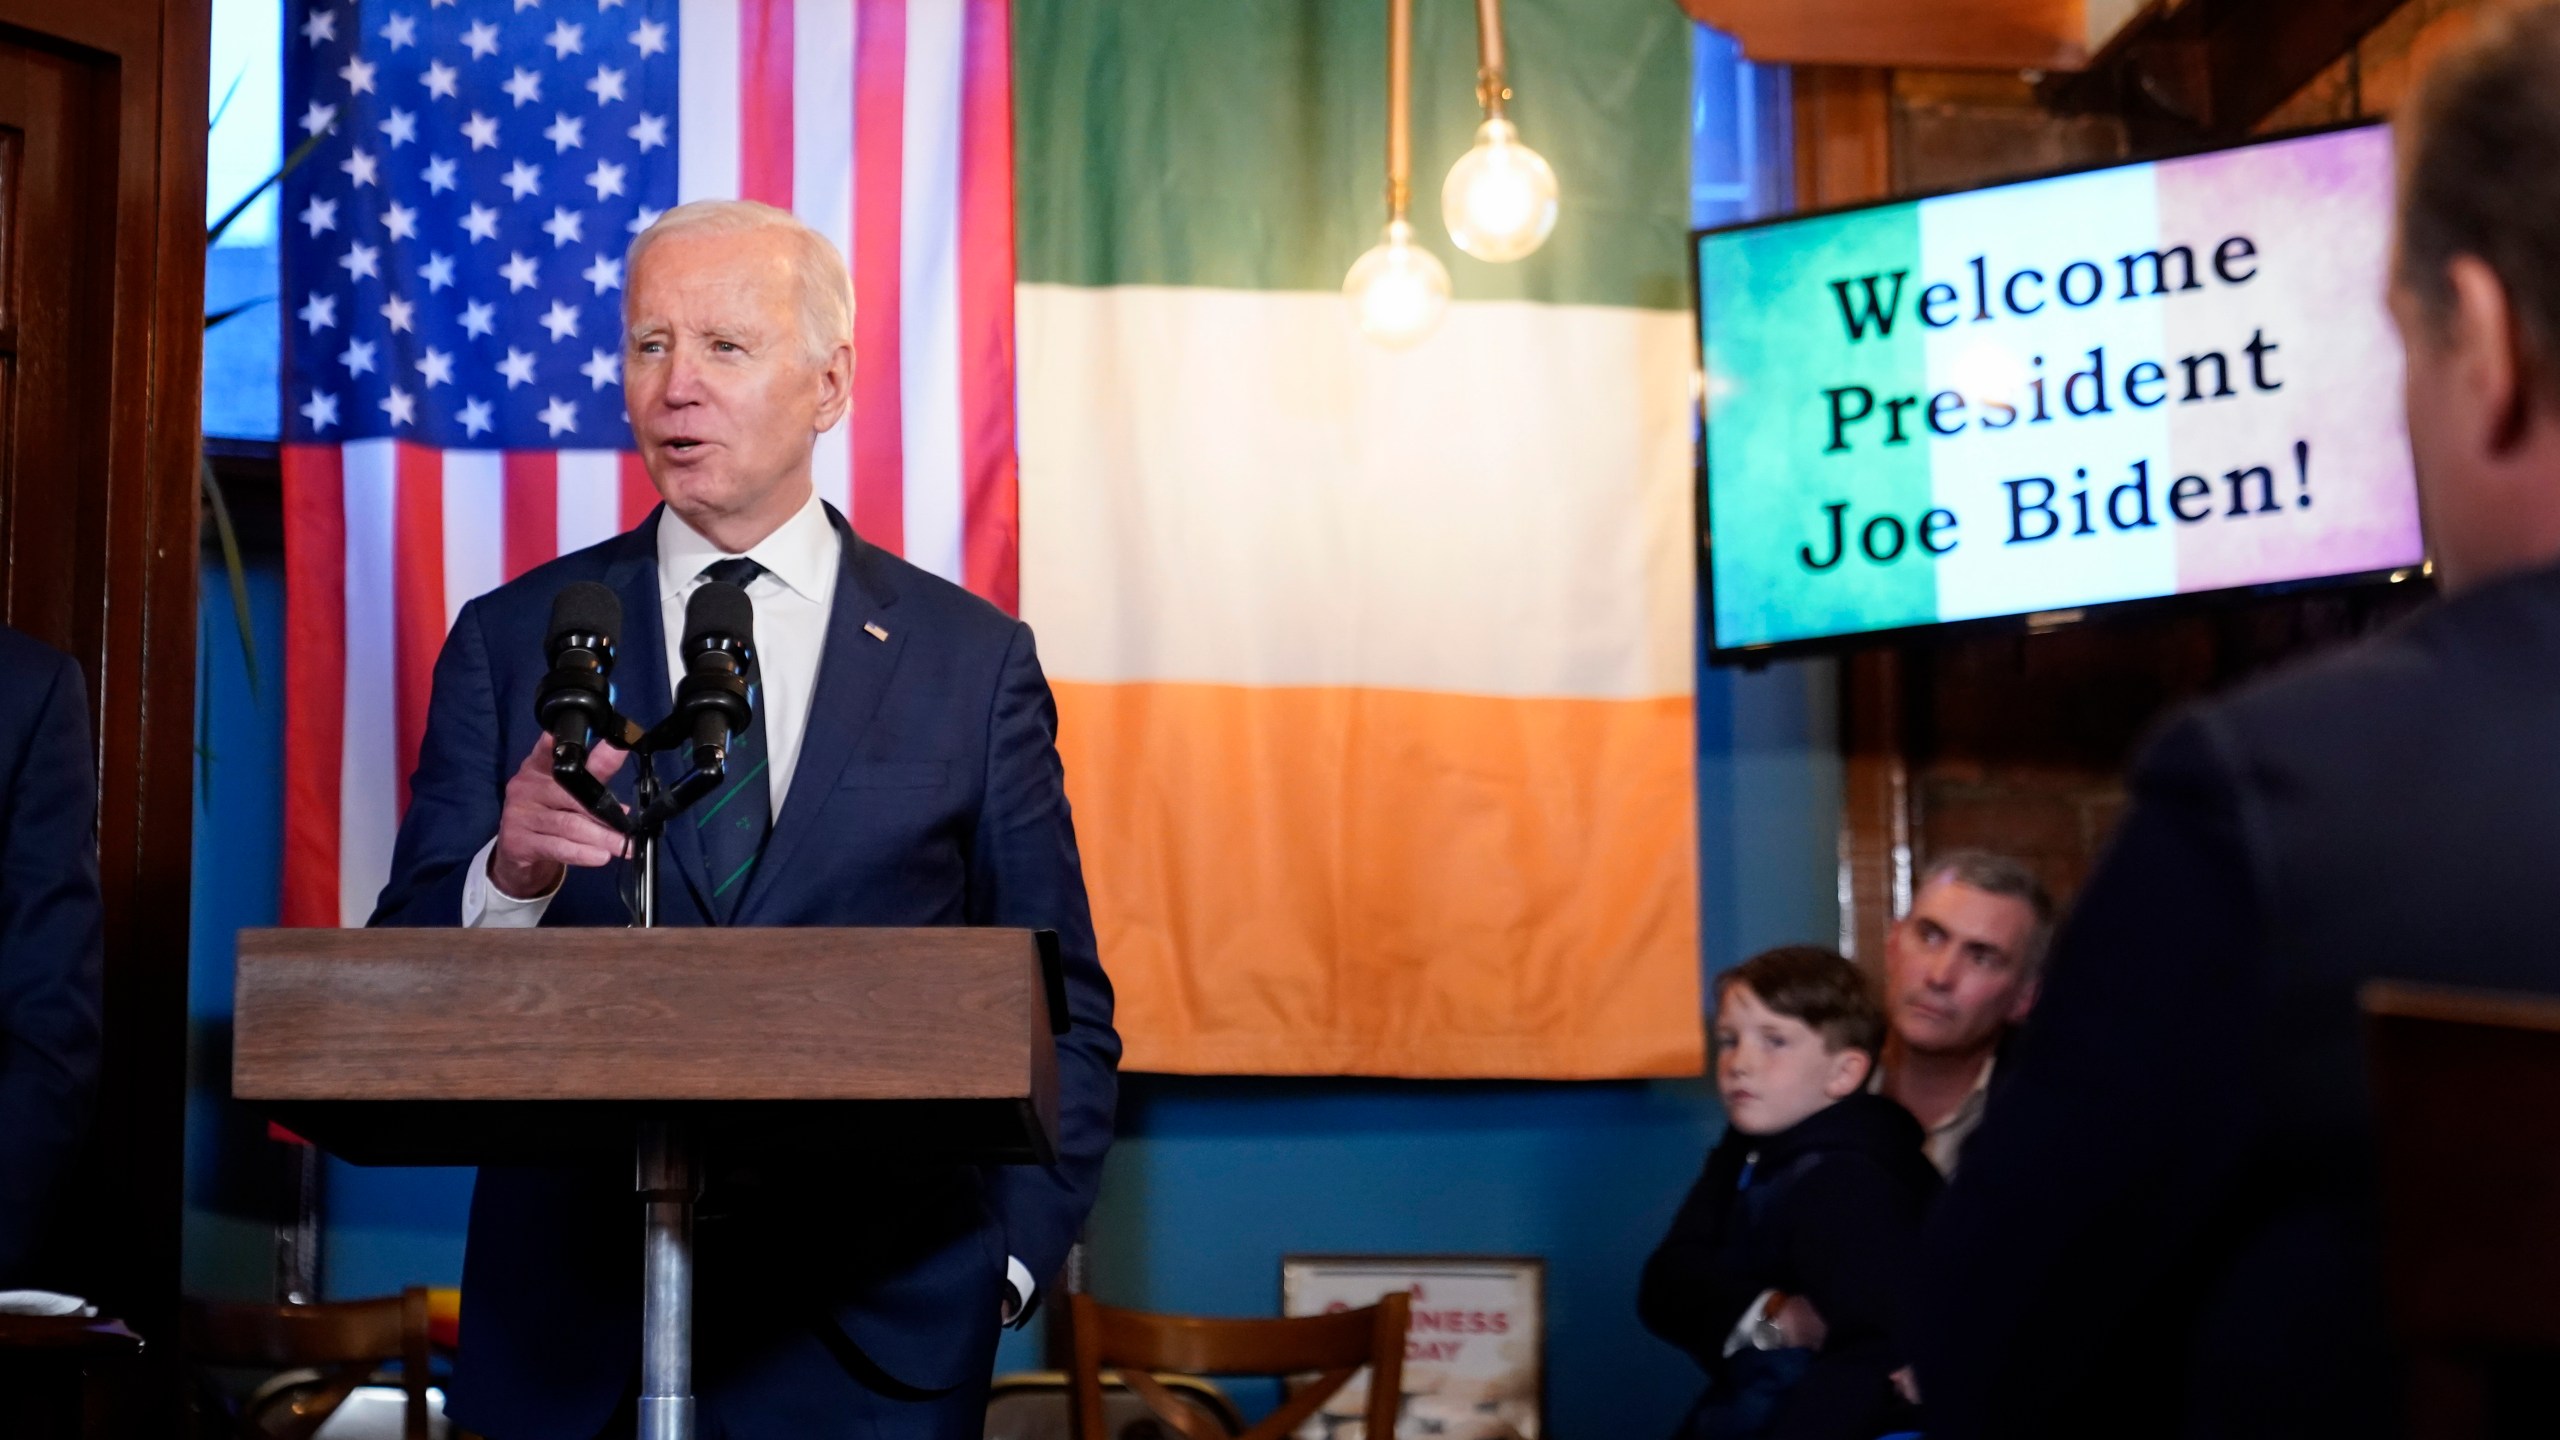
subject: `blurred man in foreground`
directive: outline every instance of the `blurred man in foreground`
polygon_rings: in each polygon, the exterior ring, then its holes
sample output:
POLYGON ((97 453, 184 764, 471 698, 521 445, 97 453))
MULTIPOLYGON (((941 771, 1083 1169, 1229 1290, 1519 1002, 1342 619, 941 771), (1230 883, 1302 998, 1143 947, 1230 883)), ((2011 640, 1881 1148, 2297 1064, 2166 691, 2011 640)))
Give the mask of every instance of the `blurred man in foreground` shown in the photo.
POLYGON ((1880 1092, 1904 1106, 1924 1128, 1928 1157, 1942 1175, 1954 1175, 1962 1148, 1981 1122, 2005 1045, 2035 1003, 2039 967, 2053 919, 2052 899, 2032 871, 2015 859, 1979 850, 1955 850, 1937 858, 1923 870, 1909 910, 1888 932, 1885 947, 1885 1006, 1890 1028, 1878 1073, 1880 1092))
POLYGON ((1932 1440, 1985 1436, 2347 1437, 2396 1433, 2401 1416, 2380 1284, 2375 1161, 2355 995, 2362 981, 2387 976, 2513 988, 2560 989, 2549 916, 2560 815, 2560 8, 2544 5, 2490 19, 2437 65, 2404 118, 2399 246, 2390 298, 2406 347, 2408 424, 2443 602, 2388 635, 2182 716, 2134 768, 2128 818, 2058 942, 2032 1028, 1933 1225, 1913 1345, 1932 1440))

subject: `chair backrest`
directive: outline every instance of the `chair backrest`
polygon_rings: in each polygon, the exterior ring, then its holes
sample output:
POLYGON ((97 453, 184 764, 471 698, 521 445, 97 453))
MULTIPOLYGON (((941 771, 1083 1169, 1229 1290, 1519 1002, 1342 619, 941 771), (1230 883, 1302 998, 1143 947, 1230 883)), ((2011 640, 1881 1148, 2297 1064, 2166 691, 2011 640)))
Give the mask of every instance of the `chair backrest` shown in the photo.
POLYGON ((1401 1406, 1402 1370, 1410 1312, 1410 1295, 1396 1291, 1372 1307, 1318 1316, 1271 1319, 1230 1319, 1162 1315, 1101 1305, 1085 1295, 1071 1296, 1076 1440, 1108 1440, 1102 1428, 1102 1371, 1108 1367, 1164 1421, 1189 1440, 1223 1440, 1195 1412, 1179 1404, 1149 1372, 1160 1370, 1212 1374, 1296 1375, 1315 1371, 1318 1378, 1288 1397, 1279 1408, 1247 1432, 1241 1440, 1283 1440, 1366 1366, 1370 1371, 1364 1433, 1368 1440, 1392 1440, 1401 1406))
POLYGON ((2560 1203, 2560 1000, 2379 981, 2362 991, 2383 1200, 2384 1267, 2394 1328, 2409 1352, 2412 1434, 2487 1435, 2491 1376, 2483 1358, 2500 1355, 2560 1355, 2560 1227, 2553 1224, 2553 1206, 2560 1203))
POLYGON ((427 1440, 429 1429, 430 1340, 428 1291, 412 1286, 398 1296, 356 1301, 283 1306, 187 1300, 181 1322, 186 1351, 196 1364, 226 1367, 322 1367, 326 1384, 288 1423, 273 1432, 277 1440, 307 1440, 379 1366, 391 1360, 400 1361, 405 1402, 403 1440, 427 1440))

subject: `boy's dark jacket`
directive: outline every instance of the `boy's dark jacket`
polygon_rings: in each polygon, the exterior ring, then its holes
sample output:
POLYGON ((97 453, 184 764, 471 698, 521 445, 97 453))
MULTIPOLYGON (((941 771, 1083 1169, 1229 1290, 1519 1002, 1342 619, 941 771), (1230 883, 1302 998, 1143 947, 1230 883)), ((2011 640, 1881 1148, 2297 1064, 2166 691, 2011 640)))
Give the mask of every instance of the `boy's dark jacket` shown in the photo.
POLYGON ((1894 1341, 1923 1218, 1941 1183, 1923 1150, 1923 1131, 1903 1107, 1879 1096, 1859 1092, 1772 1136, 1751 1136, 1730 1130, 1712 1151, 1665 1238, 1645 1266, 1639 1296, 1639 1316, 1652 1332, 1691 1354, 1715 1382, 1728 1368, 1722 1348, 1747 1306, 1766 1289, 1807 1297, 1824 1321, 1828 1337, 1809 1370, 1779 1405, 1770 1434, 1776 1440, 1873 1436, 1893 1408, 1889 1374, 1905 1362, 1894 1341))

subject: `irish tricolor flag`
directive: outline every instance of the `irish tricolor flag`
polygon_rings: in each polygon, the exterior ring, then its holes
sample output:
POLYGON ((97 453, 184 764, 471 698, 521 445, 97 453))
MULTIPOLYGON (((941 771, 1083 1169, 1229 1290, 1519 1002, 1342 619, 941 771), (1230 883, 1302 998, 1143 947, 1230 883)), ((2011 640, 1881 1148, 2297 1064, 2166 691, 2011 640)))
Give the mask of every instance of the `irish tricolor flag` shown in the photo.
POLYGON ((1155 1071, 1561 1078, 1695 1073, 1702 1063, 1693 764, 1692 340, 1684 259, 1688 24, 1672 0, 1514 0, 1508 8, 1516 121, 1561 176, 1561 220, 1541 253, 1500 268, 1461 256, 1438 223, 1438 185, 1475 128, 1473 5, 1418 3, 1414 219, 1453 273, 1455 300, 1436 335, 1405 353, 1362 341, 1338 287, 1383 224, 1384 8, 1283 0, 1015 0, 1023 602, 1059 696, 1063 746, 1104 954, 1118 986, 1130 1065, 1155 1071))

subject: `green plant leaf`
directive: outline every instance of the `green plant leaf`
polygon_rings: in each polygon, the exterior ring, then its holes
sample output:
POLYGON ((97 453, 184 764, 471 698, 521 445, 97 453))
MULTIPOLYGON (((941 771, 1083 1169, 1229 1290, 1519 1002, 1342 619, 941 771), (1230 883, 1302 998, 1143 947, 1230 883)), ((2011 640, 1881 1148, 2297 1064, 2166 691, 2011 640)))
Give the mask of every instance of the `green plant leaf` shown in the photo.
POLYGON ((273 302, 277 297, 270 295, 258 297, 207 315, 205 319, 205 329, 209 331, 216 326, 250 308, 273 302))
POLYGON ((268 189, 274 186, 306 160, 319 143, 333 132, 334 127, 326 127, 310 135, 287 156, 282 165, 238 201, 209 227, 206 244, 210 248, 215 245, 235 220, 268 189))
POLYGON ((208 509, 213 518, 224 562, 251 695, 254 702, 259 692, 258 665, 249 597, 246 588, 245 569, 237 537, 221 486, 208 459, 200 456, 200 469, 204 494, 208 509))

